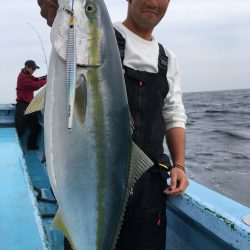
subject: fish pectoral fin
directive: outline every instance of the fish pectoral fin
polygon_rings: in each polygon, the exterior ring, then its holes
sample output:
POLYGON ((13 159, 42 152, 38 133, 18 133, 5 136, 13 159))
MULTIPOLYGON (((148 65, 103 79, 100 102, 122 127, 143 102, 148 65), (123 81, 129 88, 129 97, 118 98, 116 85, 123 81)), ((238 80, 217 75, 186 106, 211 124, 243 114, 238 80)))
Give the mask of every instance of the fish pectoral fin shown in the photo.
POLYGON ((74 245, 70 234, 64 222, 62 214, 61 209, 59 208, 53 220, 52 225, 53 226, 55 227, 63 233, 69 242, 71 246, 72 249, 74 250, 76 249, 74 245))
POLYGON ((84 75, 81 75, 80 79, 76 86, 75 99, 75 110, 76 116, 80 123, 83 124, 85 120, 86 115, 87 101, 87 87, 86 80, 84 75))
POLYGON ((147 170, 154 165, 154 164, 148 156, 133 142, 132 143, 131 156, 130 163, 128 183, 128 188, 131 189, 139 177, 147 170))
POLYGON ((25 115, 44 109, 45 103, 46 87, 43 87, 39 92, 33 99, 26 109, 25 114, 25 115))

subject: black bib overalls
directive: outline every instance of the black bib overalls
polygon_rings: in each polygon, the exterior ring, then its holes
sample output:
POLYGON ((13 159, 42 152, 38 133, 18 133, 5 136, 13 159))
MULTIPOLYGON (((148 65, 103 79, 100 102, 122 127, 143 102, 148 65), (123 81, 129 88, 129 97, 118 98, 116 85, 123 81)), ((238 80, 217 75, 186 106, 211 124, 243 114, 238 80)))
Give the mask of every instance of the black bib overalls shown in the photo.
MULTIPOLYGON (((134 126, 133 141, 156 163, 160 161, 164 158, 163 151, 163 140, 166 131, 162 113, 162 109, 164 104, 164 100, 167 95, 169 88, 166 76, 167 73, 168 59, 163 48, 159 43, 159 48, 158 73, 154 73, 144 72, 132 69, 123 65, 127 93, 130 111, 134 122, 134 126)), ((163 191, 166 186, 166 181, 156 167, 152 167, 145 173, 140 178, 135 185, 128 201, 126 212, 116 250, 165 250, 166 232, 166 198, 163 191)), ((125 40, 119 32, 115 30, 117 40, 120 52, 122 64, 124 59, 125 44, 125 40)))

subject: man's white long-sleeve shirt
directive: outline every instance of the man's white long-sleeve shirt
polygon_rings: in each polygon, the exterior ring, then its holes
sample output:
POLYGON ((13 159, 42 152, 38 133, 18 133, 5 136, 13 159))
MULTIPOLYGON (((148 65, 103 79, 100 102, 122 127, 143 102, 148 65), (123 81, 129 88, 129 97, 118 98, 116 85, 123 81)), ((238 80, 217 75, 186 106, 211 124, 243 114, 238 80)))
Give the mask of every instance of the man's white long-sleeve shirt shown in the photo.
MULTIPOLYGON (((124 61, 124 65, 133 69, 153 73, 157 73, 158 71, 159 43, 155 39, 148 41, 138 36, 125 27, 121 22, 113 24, 114 28, 118 30, 122 34, 126 41, 125 50, 124 61)), ((169 91, 164 101, 163 113, 163 117, 165 122, 166 130, 177 127, 185 128, 185 124, 187 119, 185 112, 184 106, 182 100, 182 92, 180 86, 180 78, 179 69, 176 58, 175 54, 168 49, 164 48, 166 55, 168 58, 168 64, 167 79, 169 86, 169 91)))

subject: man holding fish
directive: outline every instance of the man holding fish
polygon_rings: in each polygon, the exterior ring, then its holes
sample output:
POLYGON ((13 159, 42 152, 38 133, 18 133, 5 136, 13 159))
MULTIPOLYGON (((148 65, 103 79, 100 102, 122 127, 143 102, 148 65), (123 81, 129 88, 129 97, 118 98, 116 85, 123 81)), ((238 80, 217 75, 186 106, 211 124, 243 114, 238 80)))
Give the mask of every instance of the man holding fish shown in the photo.
MULTIPOLYGON (((165 195, 175 196, 183 194, 188 184, 188 179, 185 172, 185 130, 186 116, 182 101, 179 79, 179 71, 175 55, 169 50, 161 46, 152 35, 154 29, 164 16, 169 4, 170 0, 128 0, 128 8, 127 17, 123 22, 115 23, 114 27, 120 53, 123 69, 130 112, 133 122, 133 129, 132 139, 155 164, 141 176, 130 191, 123 223, 116 246, 116 250, 165 250, 166 232, 165 195), (171 179, 170 187, 166 187, 165 172, 170 169, 167 156, 163 152, 163 141, 165 137, 172 160, 172 167, 170 171, 171 179)), ((52 25, 61 1, 53 0, 37 0, 41 10, 41 15, 47 20, 48 26, 52 25)), ((94 11, 94 6, 98 6, 98 0, 82 1, 89 11, 94 11)))

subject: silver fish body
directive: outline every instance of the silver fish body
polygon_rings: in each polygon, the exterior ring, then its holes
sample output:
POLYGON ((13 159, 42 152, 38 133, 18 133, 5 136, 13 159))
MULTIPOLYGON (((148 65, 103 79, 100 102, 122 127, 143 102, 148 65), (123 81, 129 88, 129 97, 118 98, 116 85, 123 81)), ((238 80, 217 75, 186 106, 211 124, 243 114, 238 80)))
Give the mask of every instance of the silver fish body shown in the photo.
POLYGON ((52 46, 46 91, 45 114, 44 118, 45 130, 45 151, 50 181, 59 206, 59 211, 57 218, 60 227, 70 241, 74 249, 81 250, 108 250, 113 248, 118 234, 122 216, 128 193, 128 185, 131 161, 131 150, 132 146, 129 111, 120 59, 112 25, 103 0, 75 0, 74 11, 76 26, 76 76, 75 105, 71 132, 67 129, 68 116, 66 79, 67 29, 70 16, 66 10, 72 1, 59 1, 59 8, 51 33, 52 46))

